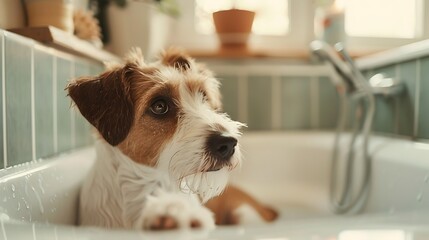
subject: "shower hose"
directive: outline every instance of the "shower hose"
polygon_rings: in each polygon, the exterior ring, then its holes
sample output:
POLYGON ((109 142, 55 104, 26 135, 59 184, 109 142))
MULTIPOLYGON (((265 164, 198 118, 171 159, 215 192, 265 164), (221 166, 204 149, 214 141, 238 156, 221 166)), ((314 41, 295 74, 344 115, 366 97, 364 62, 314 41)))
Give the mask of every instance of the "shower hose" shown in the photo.
POLYGON ((334 143, 334 148, 332 157, 330 191, 330 200, 333 212, 340 214, 347 213, 353 210, 358 210, 359 206, 365 202, 369 185, 371 173, 371 161, 368 148, 375 109, 375 100, 370 86, 367 81, 360 72, 353 72, 360 82, 360 86, 361 91, 349 94, 344 89, 338 88, 339 98, 339 105, 338 125, 336 131, 334 143), (339 173, 340 145, 340 140, 345 130, 349 112, 349 106, 351 101, 357 101, 357 106, 354 112, 355 116, 352 126, 352 131, 348 149, 346 150, 344 172, 343 178, 340 179, 339 173), (357 192, 353 190, 353 186, 357 186, 353 182, 357 173, 355 168, 357 137, 362 135, 362 145, 361 149, 363 157, 363 176, 357 192), (342 187, 337 186, 340 180, 343 182, 342 187))

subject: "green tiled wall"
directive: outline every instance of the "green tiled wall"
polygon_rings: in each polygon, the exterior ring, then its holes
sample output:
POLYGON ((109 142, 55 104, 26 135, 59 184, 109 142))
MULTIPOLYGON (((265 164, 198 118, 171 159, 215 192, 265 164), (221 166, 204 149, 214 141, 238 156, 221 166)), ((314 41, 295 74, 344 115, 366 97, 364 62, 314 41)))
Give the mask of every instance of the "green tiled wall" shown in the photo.
POLYGON ((9 34, 5 34, 5 50, 4 54, 5 58, 5 77, 6 109, 6 127, 7 161, 8 165, 14 165, 32 160, 32 139, 31 116, 31 54, 32 48, 31 43, 15 35, 9 34))
POLYGON ((36 158, 41 158, 45 156, 49 156, 55 154, 54 143, 54 111, 53 107, 54 81, 53 71, 54 57, 42 48, 40 49, 35 49, 34 54, 34 89, 35 128, 36 158))
POLYGON ((3 89, 4 79, 3 75, 4 71, 4 63, 3 59, 4 59, 3 54, 5 46, 4 45, 4 35, 2 30, 0 30, 0 99, 2 103, 0 106, 0 137, 1 141, 0 148, 0 155, 1 159, 3 159, 0 163, 0 169, 1 169, 5 167, 4 154, 3 141, 4 143, 3 124, 3 89))
POLYGON ((43 46, 32 40, 1 30, 0 31, 0 93, 0 154, 1 158, 0 169, 33 160, 47 157, 78 147, 86 146, 91 144, 90 127, 83 119, 71 106, 71 101, 66 95, 65 87, 70 79, 82 75, 94 75, 100 73, 103 69, 103 64, 62 53, 43 46), (5 92, 5 96, 1 95, 5 92))
POLYGON ((417 137, 427 139, 429 139, 429 93, 428 95, 429 87, 429 56, 420 60, 419 64, 420 64, 419 78, 420 82, 419 83, 419 107, 418 111, 419 115, 418 122, 418 130, 417 137))
POLYGON ((56 92, 57 114, 57 127, 58 131, 57 138, 57 148, 59 152, 64 151, 72 149, 72 122, 73 112, 70 110, 71 102, 70 98, 67 98, 66 93, 64 90, 65 86, 67 86, 67 82, 73 77, 72 68, 73 61, 70 59, 60 57, 56 59, 56 64, 57 72, 56 76, 57 88, 56 92))
MULTIPOLYGON (((85 133, 91 132, 90 131, 90 125, 86 120, 78 111, 75 107, 73 110, 73 115, 74 119, 76 136, 75 135, 74 147, 80 147, 85 146, 89 144, 91 140, 91 136, 85 133)), ((87 76, 91 75, 90 69, 91 70, 90 66, 87 62, 81 61, 83 62, 76 62, 75 65, 75 75, 78 76, 87 76)))
MULTIPOLYGON (((36 159, 46 157, 78 147, 85 146, 91 143, 90 126, 75 110, 70 108, 71 103, 64 90, 69 80, 77 76, 97 74, 103 70, 102 64, 58 52, 39 45, 34 41, 0 30, 0 103, 0 155, 3 159, 0 163, 0 169, 36 159)), ((267 71, 259 74, 249 74, 241 70, 236 73, 226 72, 216 72, 221 83, 224 109, 232 118, 248 124, 248 130, 260 130, 335 129, 338 111, 338 95, 328 76, 301 73, 298 77, 290 74, 284 75, 267 71)), ((377 97, 377 107, 373 130, 379 133, 395 134, 429 140, 429 93, 429 57, 375 69, 367 69, 364 73, 368 78, 375 73, 381 72, 400 79, 405 83, 406 91, 397 99, 377 97)), ((233 67, 240 69, 240 63, 234 63, 233 67)))
POLYGON ((220 83, 221 81, 221 86, 220 88, 222 96, 223 106, 223 110, 228 113, 229 113, 231 118, 234 119, 238 119, 238 95, 237 93, 239 88, 238 87, 238 77, 236 76, 230 76, 226 75, 224 76, 220 75, 222 76, 218 76, 220 83))
POLYGON ((377 132, 387 133, 391 133, 395 132, 395 127, 394 123, 395 115, 395 99, 391 98, 379 97, 377 97, 376 102, 376 111, 374 117, 374 121, 373 130, 377 132))
POLYGON ((328 77, 321 77, 319 80, 319 120, 319 127, 322 129, 332 129, 336 127, 338 111, 339 109, 338 99, 338 95, 334 86, 331 81, 328 77))
MULTIPOLYGON (((275 130, 279 129, 274 123, 273 118, 278 117, 280 122, 280 130, 309 129, 332 129, 336 127, 339 104, 338 95, 328 76, 301 73, 298 78, 290 74, 282 75, 278 72, 272 73, 268 71, 259 70, 259 75, 246 72, 246 63, 237 62, 233 64, 228 64, 227 72, 222 72, 222 66, 216 73, 225 77, 221 78, 225 109, 234 119, 246 122, 249 126, 248 130, 275 130), (243 106, 238 105, 239 94, 245 91, 246 102, 243 106), (279 91, 273 89, 273 84, 280 79, 279 91), (231 67, 237 68, 237 75, 231 74, 231 67), (272 103, 273 99, 278 99, 280 103, 272 103), (246 83, 238 85, 238 79, 246 83), (240 89, 240 86, 247 86, 247 89, 240 89), (244 118, 239 112, 247 114, 244 118), (279 93, 278 98, 271 96, 279 93), (240 108, 247 107, 245 111, 240 108), (281 111, 277 116, 276 111, 281 111)), ((400 96, 393 98, 387 98, 383 96, 376 96, 376 112, 374 118, 373 131, 377 133, 402 136, 420 139, 429 139, 429 85, 429 57, 417 59, 373 69, 366 69, 362 72, 368 79, 376 73, 382 73, 401 80, 405 86, 405 90, 400 96)), ((350 127, 355 118, 353 113, 357 103, 351 103, 348 122, 350 127)), ((261 60, 258 64, 265 64, 261 60)))
POLYGON ((309 129, 311 126, 311 112, 310 81, 311 81, 309 77, 282 77, 281 82, 282 122, 282 129, 309 129))
MULTIPOLYGON (((391 133, 395 131, 395 122, 393 121, 395 118, 395 99, 391 98, 381 97, 376 97, 376 111, 374 117, 374 121, 373 130, 377 132, 387 133, 391 133)), ((395 77, 396 75, 395 66, 389 66, 381 68, 376 69, 372 72, 383 73, 390 77, 395 77)))
POLYGON ((398 98, 387 98, 380 96, 376 98, 376 109, 374 128, 374 132, 393 134, 419 139, 429 139, 429 109, 427 106, 429 103, 429 95, 426 93, 429 89, 429 57, 425 57, 419 59, 411 60, 394 64, 379 68, 364 70, 368 73, 375 73, 382 72, 391 77, 398 79, 404 83, 405 90, 398 98))
POLYGON ((409 61, 403 63, 399 65, 399 72, 400 78, 404 83, 406 87, 404 93, 397 100, 398 107, 397 105, 398 117, 397 121, 398 129, 398 134, 408 136, 412 136, 414 131, 413 127, 415 118, 415 108, 416 90, 417 70, 416 61, 409 61))
POLYGON ((282 130, 305 129, 332 129, 336 126, 338 107, 338 95, 333 85, 327 76, 297 76, 267 75, 245 74, 240 78, 238 75, 224 74, 220 71, 218 77, 221 83, 221 91, 223 99, 224 111, 228 113, 232 119, 244 122, 248 125, 247 130, 271 130, 278 129, 282 130), (239 105, 240 93, 245 95, 244 105, 239 105), (280 103, 273 103, 274 99, 278 99, 280 103), (276 126, 274 118, 279 118, 276 126), (246 83, 240 85, 238 81, 243 81, 246 83), (318 93, 314 96, 312 95, 314 91, 318 93), (277 98, 272 96, 278 94, 277 98), (240 116, 240 112, 245 114, 240 116), (246 89, 239 89, 243 87, 246 89))
POLYGON ((272 113, 273 109, 271 108, 272 104, 272 83, 269 76, 249 76, 248 79, 248 96, 247 94, 248 109, 252 109, 252 111, 248 111, 248 115, 247 122, 249 129, 260 130, 270 128, 272 120, 272 113))

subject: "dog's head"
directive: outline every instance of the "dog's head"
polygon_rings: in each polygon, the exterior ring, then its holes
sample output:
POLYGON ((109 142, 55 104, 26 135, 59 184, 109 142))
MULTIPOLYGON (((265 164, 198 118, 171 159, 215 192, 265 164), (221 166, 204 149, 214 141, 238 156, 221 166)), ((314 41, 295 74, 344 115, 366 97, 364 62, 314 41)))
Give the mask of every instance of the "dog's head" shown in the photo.
POLYGON ((98 131, 107 143, 118 148, 126 155, 135 162, 168 171, 171 181, 176 181, 180 185, 200 194, 205 200, 220 193, 225 186, 228 172, 240 164, 241 158, 238 143, 240 135, 239 129, 243 124, 231 120, 227 115, 221 112, 221 102, 219 88, 219 83, 208 70, 197 64, 187 55, 177 50, 170 50, 161 55, 160 61, 150 64, 146 64, 139 50, 135 49, 129 56, 123 65, 111 67, 107 71, 96 77, 83 77, 72 82, 67 88, 70 96, 82 114, 98 131))

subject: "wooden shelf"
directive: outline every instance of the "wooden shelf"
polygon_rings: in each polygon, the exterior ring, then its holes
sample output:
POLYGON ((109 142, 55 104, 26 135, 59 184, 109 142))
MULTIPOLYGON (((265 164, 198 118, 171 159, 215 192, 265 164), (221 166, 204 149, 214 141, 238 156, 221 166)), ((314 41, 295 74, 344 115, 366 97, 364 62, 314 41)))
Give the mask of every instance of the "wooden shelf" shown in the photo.
POLYGON ((284 58, 300 60, 308 60, 310 57, 309 52, 299 51, 275 51, 277 52, 271 51, 260 50, 248 49, 218 49, 220 50, 208 51, 202 51, 188 50, 191 56, 198 58, 206 58, 229 59, 250 59, 273 58, 284 58))
POLYGON ((44 27, 33 27, 13 29, 9 29, 8 31, 30 38, 43 43, 51 47, 58 49, 62 51, 81 56, 89 58, 102 62, 108 61, 113 62, 121 62, 121 59, 114 55, 102 49, 97 48, 88 42, 84 41, 73 35, 52 26, 48 26, 44 27))
MULTIPOLYGON (((220 59, 264 59, 268 58, 275 59, 289 59, 305 61, 309 61, 311 57, 310 51, 301 51, 297 50, 293 51, 287 50, 269 51, 265 50, 245 49, 221 49, 217 50, 188 50, 191 56, 197 58, 220 59)), ((357 58, 369 55, 375 52, 352 52, 350 53, 353 58, 357 58)))

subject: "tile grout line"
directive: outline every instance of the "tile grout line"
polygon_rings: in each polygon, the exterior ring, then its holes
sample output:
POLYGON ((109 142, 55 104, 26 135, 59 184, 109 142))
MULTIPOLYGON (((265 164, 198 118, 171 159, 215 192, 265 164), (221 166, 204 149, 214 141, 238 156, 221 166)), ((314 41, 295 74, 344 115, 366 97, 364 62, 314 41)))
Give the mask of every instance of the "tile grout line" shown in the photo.
POLYGON ((30 75, 31 89, 30 97, 31 99, 31 131, 32 151, 32 161, 36 160, 36 138, 35 119, 35 74, 34 63, 35 65, 34 56, 34 47, 32 47, 31 50, 30 54, 31 58, 31 68, 30 72, 31 76, 30 75))
POLYGON ((419 125, 419 114, 420 92, 421 72, 421 63, 420 59, 417 59, 416 62, 416 76, 415 93, 415 97, 414 101, 415 101, 414 121, 414 126, 413 133, 414 137, 418 137, 418 132, 419 128, 418 123, 419 125))
MULTIPOLYGON (((75 148, 76 146, 76 126, 75 119, 76 121, 74 109, 70 106, 69 109, 71 124, 71 144, 72 148, 75 148)), ((74 59, 70 62, 72 62, 70 66, 71 68, 71 78, 74 78, 75 76, 75 59, 74 59)))
POLYGON ((58 118, 57 113, 57 94, 56 96, 57 90, 57 58, 55 55, 53 58, 53 84, 52 96, 53 98, 53 133, 54 153, 57 153, 58 151, 58 126, 57 122, 58 118))
POLYGON ((281 80, 280 76, 276 75, 272 76, 272 95, 271 99, 272 103, 271 102, 272 110, 272 129, 280 129, 281 127, 281 118, 282 118, 281 114, 282 110, 281 93, 281 80))
POLYGON ((248 83, 246 75, 242 72, 240 72, 238 78, 239 76, 238 87, 239 85, 238 92, 238 107, 239 105, 238 111, 238 115, 239 121, 247 124, 248 112, 248 104, 247 100, 248 92, 248 83))
POLYGON ((320 96, 319 91, 319 78, 315 76, 312 76, 310 80, 310 105, 311 103, 310 110, 310 118, 311 118, 310 122, 311 128, 316 129, 319 127, 320 123, 320 119, 319 115, 320 113, 319 100, 320 96))
POLYGON ((2 104, 3 124, 3 152, 3 156, 4 166, 2 167, 6 168, 8 164, 7 153, 7 128, 6 119, 7 121, 6 114, 6 75, 5 70, 6 72, 5 55, 5 34, 4 34, 0 37, 2 37, 2 47, 1 45, 2 51, 2 79, 2 104))

